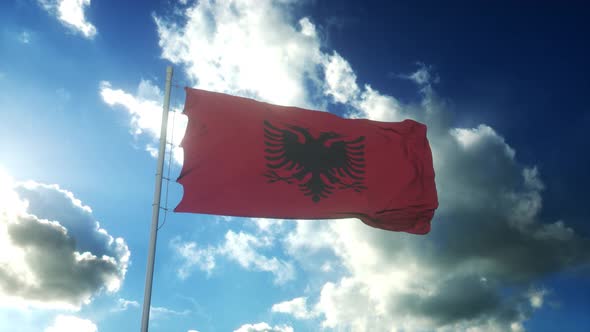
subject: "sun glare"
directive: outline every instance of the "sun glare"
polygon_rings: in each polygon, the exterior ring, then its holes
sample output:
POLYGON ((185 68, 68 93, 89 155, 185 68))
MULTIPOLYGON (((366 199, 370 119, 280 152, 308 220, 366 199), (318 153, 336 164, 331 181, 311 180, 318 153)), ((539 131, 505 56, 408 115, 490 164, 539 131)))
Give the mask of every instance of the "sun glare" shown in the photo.
POLYGON ((5 169, 0 166, 0 210, 3 215, 5 214, 9 217, 18 213, 22 213, 26 211, 27 204, 19 198, 18 194, 14 190, 14 186, 15 182, 5 169))

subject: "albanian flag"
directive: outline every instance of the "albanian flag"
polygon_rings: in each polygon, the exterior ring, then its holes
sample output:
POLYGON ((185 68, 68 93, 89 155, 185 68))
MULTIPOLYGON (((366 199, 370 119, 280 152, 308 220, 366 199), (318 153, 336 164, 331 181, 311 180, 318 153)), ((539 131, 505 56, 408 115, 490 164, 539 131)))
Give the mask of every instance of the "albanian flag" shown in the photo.
POLYGON ((422 234, 429 233, 431 220, 438 205, 431 152, 426 135, 426 126, 412 120, 397 122, 380 122, 363 119, 344 119, 330 113, 269 104, 249 99, 195 89, 186 88, 185 113, 188 117, 188 125, 182 144, 184 151, 184 163, 177 181, 184 187, 184 196, 174 211, 234 216, 291 219, 329 219, 354 217, 371 226, 388 230, 422 234))

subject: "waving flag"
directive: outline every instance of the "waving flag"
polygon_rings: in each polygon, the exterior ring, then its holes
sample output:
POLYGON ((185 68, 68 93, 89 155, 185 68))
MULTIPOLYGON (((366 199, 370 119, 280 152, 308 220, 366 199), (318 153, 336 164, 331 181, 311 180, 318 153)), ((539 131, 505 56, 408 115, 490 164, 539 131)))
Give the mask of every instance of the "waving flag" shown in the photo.
POLYGON ((431 220, 438 204, 431 153, 426 134, 426 126, 411 120, 399 122, 380 122, 363 119, 345 119, 329 113, 275 105, 223 94, 187 88, 186 93, 185 113, 189 120, 182 146, 184 150, 184 163, 178 181, 184 188, 184 196, 174 211, 234 216, 291 219, 327 219, 355 217, 371 226, 388 230, 422 234, 429 233, 431 220))

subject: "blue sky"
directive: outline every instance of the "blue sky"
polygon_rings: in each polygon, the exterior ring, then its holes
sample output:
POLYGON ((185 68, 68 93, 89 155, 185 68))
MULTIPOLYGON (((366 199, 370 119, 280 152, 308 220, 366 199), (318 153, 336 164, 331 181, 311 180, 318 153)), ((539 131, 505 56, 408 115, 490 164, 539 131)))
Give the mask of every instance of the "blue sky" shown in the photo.
MULTIPOLYGON (((420 236, 376 230, 356 221, 291 221, 171 214, 159 233, 150 331, 556 331, 586 331, 590 323, 590 239, 586 188, 590 185, 587 131, 590 127, 588 107, 588 5, 577 2, 424 1, 417 2, 276 0, 170 1, 11 0, 0 3, 0 210, 0 331, 123 331, 139 329, 156 162, 152 152, 157 142, 166 65, 175 67, 172 108, 182 110, 185 85, 273 102, 384 121, 418 120, 428 125, 440 203, 429 235, 420 236)), ((177 113, 169 139, 179 143, 187 120, 177 113)), ((169 186, 168 206, 174 207, 183 192, 174 181, 169 186)), ((175 147, 171 161, 171 178, 177 177, 183 152, 175 147)))

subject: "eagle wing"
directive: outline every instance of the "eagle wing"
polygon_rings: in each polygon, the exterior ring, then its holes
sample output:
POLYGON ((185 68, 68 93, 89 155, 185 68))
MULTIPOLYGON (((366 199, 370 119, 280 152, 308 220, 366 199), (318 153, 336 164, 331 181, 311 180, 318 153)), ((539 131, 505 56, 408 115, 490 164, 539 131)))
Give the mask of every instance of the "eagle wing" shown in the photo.
MULTIPOLYGON (((264 121, 265 126, 264 130, 265 142, 266 147, 265 152, 267 153, 266 158, 268 162, 267 165, 270 169, 277 169, 285 167, 288 170, 300 170, 305 166, 303 165, 305 158, 305 144, 300 142, 297 133, 288 129, 281 129, 274 126, 269 121, 264 121)), ((306 129, 300 128, 300 132, 306 129)))
POLYGON ((328 166, 329 170, 327 171, 330 176, 334 176, 339 175, 341 178, 348 177, 354 180, 363 181, 365 172, 364 144, 365 136, 361 136, 353 140, 347 141, 341 140, 337 141, 333 141, 328 149, 325 157, 328 162, 328 166))

